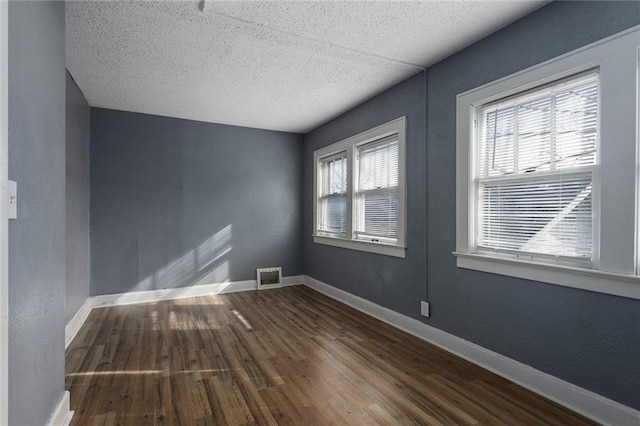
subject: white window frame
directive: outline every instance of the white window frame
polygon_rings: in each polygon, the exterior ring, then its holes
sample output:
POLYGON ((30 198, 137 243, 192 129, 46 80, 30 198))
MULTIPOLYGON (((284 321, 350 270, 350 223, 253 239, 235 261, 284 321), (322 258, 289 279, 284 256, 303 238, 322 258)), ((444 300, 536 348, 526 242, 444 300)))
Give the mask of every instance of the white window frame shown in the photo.
POLYGON ((406 117, 401 117, 389 122, 320 149, 314 152, 314 198, 313 221, 313 239, 315 243, 391 256, 404 258, 406 254, 406 117), (355 232, 354 197, 356 185, 358 163, 356 157, 357 147, 394 134, 398 134, 398 235, 397 242, 391 243, 387 241, 375 241, 356 239, 355 232), (346 233, 345 237, 323 235, 318 232, 318 201, 322 183, 318 180, 319 166, 322 159, 345 151, 347 155, 347 174, 348 178, 347 193, 346 233))
MULTIPOLYGON (((579 174, 590 174, 592 183, 591 196, 593 209, 592 216, 592 256, 588 258, 557 256, 541 253, 530 253, 519 251, 512 251, 511 256, 516 259, 534 260, 538 262, 546 262, 564 264, 568 266, 574 266, 592 268, 598 259, 599 235, 598 221, 594 217, 600 206, 599 163, 600 146, 599 137, 596 135, 596 163, 588 165, 581 165, 574 167, 563 167, 556 169, 536 171, 532 173, 514 173, 506 175, 486 176, 474 176, 481 172, 474 164, 470 174, 470 180, 475 178, 486 184, 505 182, 526 182, 547 180, 552 181, 561 177, 579 174)), ((600 92, 599 71, 592 69, 585 72, 552 82, 508 98, 512 102, 525 98, 534 99, 543 96, 542 94, 551 87, 557 87, 563 84, 572 84, 589 76, 596 79, 598 87, 598 96, 600 92)), ((472 119, 474 124, 472 137, 473 145, 472 162, 480 161, 478 149, 482 135, 483 120, 482 113, 485 105, 490 107, 496 103, 488 102, 473 108, 472 119)), ((479 192, 480 182, 476 182, 473 189, 474 197, 469 199, 469 212, 475 212, 480 206, 480 199, 479 192)), ((509 256, 509 250, 495 248, 476 246, 471 250, 486 253, 500 253, 499 256, 509 256)), ((480 228, 480 215, 474 215, 472 227, 475 235, 480 228)), ((474 237, 470 244, 476 244, 474 237)), ((601 102, 598 98, 598 107, 601 102)))
POLYGON ((456 182, 456 245, 457 267, 477 270, 621 296, 640 299, 640 279, 637 274, 639 267, 638 254, 638 176, 640 172, 638 157, 638 85, 640 30, 638 26, 582 48, 496 81, 458 95, 457 99, 456 182), (473 178, 475 174, 475 159, 477 112, 480 106, 592 69, 598 69, 600 78, 600 133, 599 166, 594 171, 594 192, 600 195, 594 198, 594 258, 586 264, 572 264, 561 260, 540 260, 522 255, 514 256, 479 252, 475 246, 475 198, 473 178))

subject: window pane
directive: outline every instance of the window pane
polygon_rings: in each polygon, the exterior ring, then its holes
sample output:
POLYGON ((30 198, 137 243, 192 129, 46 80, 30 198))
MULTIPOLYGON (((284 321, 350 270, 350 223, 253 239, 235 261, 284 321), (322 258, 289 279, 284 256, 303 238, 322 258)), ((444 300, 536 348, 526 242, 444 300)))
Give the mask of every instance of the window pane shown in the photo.
POLYGON ((566 256, 590 259, 592 254, 593 221, 592 216, 592 183, 591 172, 556 176, 548 179, 497 181, 480 184, 480 206, 478 246, 500 250, 512 250, 524 252, 566 256))
POLYGON ((358 151, 359 171, 359 190, 394 187, 398 185, 398 145, 397 136, 384 143, 375 142, 361 146, 358 151))
POLYGON ((596 147, 598 116, 598 74, 592 74, 513 98, 507 101, 481 108, 480 163, 479 177, 500 176, 561 169, 584 165, 596 164, 596 147))
POLYGON ((514 137, 514 143, 518 143, 517 152, 517 166, 516 173, 538 171, 550 170, 551 166, 550 160, 552 140, 552 128, 551 111, 552 97, 545 96, 541 99, 539 99, 519 105, 515 110, 517 117, 517 133, 514 137), (515 140, 516 136, 519 140, 515 140))
POLYGON ((347 192, 347 161, 346 154, 326 160, 322 160, 321 165, 321 170, 323 182, 321 195, 343 194, 347 192))
POLYGON ((481 162, 482 176, 509 174, 514 173, 515 167, 514 147, 515 143, 515 108, 505 108, 486 114, 484 119, 485 127, 483 134, 481 146, 481 159, 485 161, 481 162))
POLYGON ((556 97, 556 139, 557 143, 556 154, 556 168, 595 164, 596 160, 596 148, 598 117, 598 91, 597 80, 561 93, 556 97))
POLYGON ((318 229, 323 232, 335 234, 346 234, 346 195, 342 195, 338 196, 333 196, 320 199, 319 206, 319 224, 318 229))
POLYGON ((368 193, 360 194, 357 199, 357 207, 359 210, 359 216, 363 218, 363 226, 355 233, 376 237, 374 236, 397 239, 398 233, 398 207, 397 190, 380 193, 368 193))

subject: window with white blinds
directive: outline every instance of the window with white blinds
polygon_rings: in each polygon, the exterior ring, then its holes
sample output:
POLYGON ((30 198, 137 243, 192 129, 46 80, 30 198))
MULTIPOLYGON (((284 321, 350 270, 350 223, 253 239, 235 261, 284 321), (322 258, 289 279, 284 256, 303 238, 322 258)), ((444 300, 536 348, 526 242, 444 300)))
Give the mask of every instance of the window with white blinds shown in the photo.
POLYGON ((402 117, 314 152, 315 167, 314 242, 399 257, 405 257, 406 209, 405 168, 406 119, 402 117))
POLYGON ((475 180, 477 189, 476 215, 477 219, 476 245, 478 250, 519 253, 590 260, 593 254, 594 226, 593 194, 594 188, 594 172, 597 165, 599 93, 598 73, 592 72, 541 87, 479 108, 479 138, 477 175, 475 180))
POLYGON ((318 231, 322 233, 333 235, 346 235, 347 212, 347 156, 345 151, 336 155, 321 159, 320 170, 321 188, 318 203, 318 231))
POLYGON ((397 134, 362 145, 357 148, 358 177, 355 197, 356 205, 356 228, 355 233, 357 238, 374 240, 381 239, 397 240, 398 231, 398 196, 399 150, 398 135, 397 134))
POLYGON ((633 28, 459 94, 456 98, 456 263, 457 267, 620 296, 640 299, 640 97, 640 28, 633 28))

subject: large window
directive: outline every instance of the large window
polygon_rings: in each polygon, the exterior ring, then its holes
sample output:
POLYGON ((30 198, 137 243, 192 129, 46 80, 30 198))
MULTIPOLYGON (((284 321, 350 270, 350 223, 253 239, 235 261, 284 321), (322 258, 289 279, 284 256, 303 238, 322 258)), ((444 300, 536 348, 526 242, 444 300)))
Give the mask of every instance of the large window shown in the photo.
POLYGON ((457 149, 457 219, 456 254, 458 267, 513 276, 640 299, 638 218, 640 214, 637 204, 639 166, 637 133, 639 124, 638 83, 640 29, 633 29, 458 96, 457 149))
POLYGON ((314 211, 315 215, 314 242, 401 257, 405 256, 405 185, 404 166, 406 121, 403 117, 314 152, 316 185, 314 211))
POLYGON ((597 170, 598 124, 598 74, 594 72, 583 76, 578 76, 480 107, 476 124, 478 146, 474 182, 477 229, 475 243, 478 251, 521 254, 543 258, 567 257, 571 259, 592 261, 594 236, 593 207, 594 174, 597 170))

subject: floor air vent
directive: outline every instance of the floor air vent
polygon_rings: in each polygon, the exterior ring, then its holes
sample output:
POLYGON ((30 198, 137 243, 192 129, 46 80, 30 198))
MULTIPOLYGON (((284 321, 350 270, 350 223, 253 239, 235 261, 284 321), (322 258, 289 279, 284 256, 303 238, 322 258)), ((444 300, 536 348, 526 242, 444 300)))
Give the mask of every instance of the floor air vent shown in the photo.
POLYGON ((257 269, 257 275, 258 289, 263 290, 273 288, 277 288, 282 287, 281 277, 282 275, 282 267, 274 267, 272 268, 265 268, 257 269))

